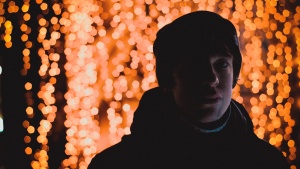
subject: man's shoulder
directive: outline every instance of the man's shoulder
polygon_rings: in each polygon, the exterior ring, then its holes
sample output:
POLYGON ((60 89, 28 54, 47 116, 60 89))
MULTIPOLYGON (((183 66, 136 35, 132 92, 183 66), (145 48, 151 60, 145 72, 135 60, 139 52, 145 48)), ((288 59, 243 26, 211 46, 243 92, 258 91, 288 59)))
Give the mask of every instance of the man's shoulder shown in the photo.
POLYGON ((280 151, 280 150, 275 147, 268 142, 264 140, 257 137, 255 137, 252 145, 253 145, 254 150, 260 150, 260 152, 268 154, 270 154, 278 156, 283 156, 283 155, 280 151))
POLYGON ((267 166, 265 167, 272 167, 275 169, 288 169, 289 167, 286 158, 281 151, 266 141, 258 138, 259 137, 254 137, 250 147, 249 148, 250 153, 252 157, 256 159, 255 161, 261 161, 260 164, 263 164, 267 166))
POLYGON ((88 168, 89 169, 93 169, 104 168, 108 169, 113 168, 118 168, 122 166, 124 162, 124 165, 126 160, 130 154, 130 151, 128 147, 126 146, 121 142, 110 147, 95 155, 92 160, 88 168), (117 164, 116 162, 117 160, 117 164))
POLYGON ((162 88, 158 87, 155 87, 150 89, 146 91, 145 91, 142 97, 142 99, 145 98, 161 97, 163 94, 164 93, 162 88))

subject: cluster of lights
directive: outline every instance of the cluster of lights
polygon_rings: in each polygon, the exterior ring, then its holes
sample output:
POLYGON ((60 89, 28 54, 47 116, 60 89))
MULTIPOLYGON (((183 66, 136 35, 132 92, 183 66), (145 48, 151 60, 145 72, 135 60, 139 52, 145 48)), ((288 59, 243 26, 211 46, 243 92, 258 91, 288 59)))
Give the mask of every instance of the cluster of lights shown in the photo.
MULTIPOLYGON (((240 87, 251 89, 253 95, 246 99, 251 101, 248 106, 251 110, 250 114, 255 127, 255 133, 261 138, 267 140, 276 147, 280 147, 284 144, 288 147, 287 151, 282 150, 285 156, 291 161, 295 160, 296 156, 296 152, 295 141, 291 139, 292 128, 296 125, 291 116, 291 108, 296 99, 290 96, 291 88, 289 81, 289 77, 292 72, 292 66, 298 64, 299 54, 299 49, 293 49, 287 41, 288 37, 295 41, 299 40, 294 36, 300 33, 298 26, 300 17, 299 15, 300 7, 295 8, 298 13, 294 14, 290 11, 285 9, 278 11, 276 6, 285 6, 285 4, 277 4, 277 1, 256 1, 254 5, 254 1, 235 1, 236 10, 233 14, 232 21, 235 23, 243 22, 245 26, 239 29, 242 38, 242 45, 245 47, 243 59, 244 64, 242 70, 242 74, 237 91, 240 91, 240 87), (263 43, 267 45, 266 49, 262 48, 263 43), (254 14, 253 10, 254 6, 257 10, 254 14), (298 56, 293 58, 291 54, 295 54, 298 56)), ((243 103, 243 97, 236 93, 236 99, 243 103)), ((244 93, 245 96, 249 95, 244 93)), ((295 168, 295 166, 290 167, 295 168)))
MULTIPOLYGON (((243 57, 243 64, 240 78, 233 94, 233 98, 246 105, 255 127, 255 133, 261 138, 282 150, 283 154, 292 162, 296 159, 296 152, 295 141, 290 138, 295 122, 291 115, 291 109, 293 105, 297 104, 297 100, 290 95, 293 87, 290 83, 290 75, 294 72, 293 67, 298 66, 298 75, 300 79, 300 31, 299 27, 300 13, 300 7, 291 10, 285 9, 284 1, 270 0, 234 0, 202 0, 184 1, 178 0, 166 1, 154 0, 94 1, 82 0, 64 1, 60 3, 49 4, 40 0, 35 0, 42 13, 36 18, 39 25, 37 41, 42 46, 37 52, 41 59, 39 74, 43 80, 40 85, 40 92, 32 93, 32 82, 28 81, 25 86, 28 107, 26 109, 28 119, 22 123, 29 133, 24 138, 25 143, 30 143, 32 139, 36 139, 41 145, 40 150, 33 150, 29 145, 25 149, 25 153, 34 157, 31 166, 35 168, 48 168, 47 162, 49 149, 47 135, 51 130, 57 111, 55 93, 56 76, 60 74, 58 64, 62 55, 55 51, 63 44, 67 62, 64 67, 66 71, 68 91, 64 94, 67 104, 64 108, 67 118, 63 125, 67 126, 65 152, 70 157, 62 161, 62 166, 66 168, 86 168, 95 154, 118 142, 123 135, 130 134, 130 125, 132 121, 133 113, 144 91, 157 86, 155 71, 155 59, 152 49, 152 45, 157 31, 162 27, 183 14, 198 10, 216 11, 235 25, 239 35, 243 57), (32 97, 34 93, 42 100, 38 107, 44 118, 40 122, 40 126, 36 127, 30 124, 30 119, 35 115, 32 97), (47 21, 43 16, 50 8, 56 16, 47 21), (100 128, 108 128, 107 135, 100 135, 100 128), (66 41, 62 44, 59 40, 63 34, 66 41), (31 138, 31 134, 38 132, 37 138, 31 138), (108 123, 100 123, 106 118, 108 123)), ((30 67, 30 56, 32 43, 28 38, 33 30, 25 23, 31 19, 29 0, 24 0, 24 4, 19 7, 13 1, 9 1, 7 12, 11 14, 16 13, 21 9, 23 15, 20 29, 23 33, 20 38, 24 42, 23 57, 24 65, 21 73, 25 78, 30 67)), ((11 36, 13 29, 11 22, 5 17, 4 0, 0 5, 0 26, 4 25, 6 31, 1 37, 5 42, 7 49, 12 46, 11 36)), ((293 164, 291 168, 296 169, 293 164)))
MULTIPOLYGON (((23 127, 27 129, 28 134, 24 137, 24 141, 27 145, 24 152, 32 158, 31 166, 33 168, 49 168, 48 161, 49 157, 47 152, 49 151, 47 135, 51 130, 53 122, 56 116, 57 108, 55 105, 56 100, 54 96, 55 86, 56 80, 55 76, 59 74, 60 70, 58 67, 58 62, 60 58, 59 54, 55 52, 56 47, 60 45, 59 41, 60 35, 58 24, 58 17, 53 16, 50 23, 43 18, 43 14, 48 14, 48 4, 43 2, 42 0, 36 0, 36 5, 38 5, 42 11, 40 15, 36 18, 39 25, 38 32, 37 43, 40 43, 42 47, 38 50, 37 54, 41 59, 41 64, 38 72, 42 80, 39 85, 41 90, 37 93, 32 92, 33 84, 30 80, 24 84, 24 88, 26 92, 25 96, 27 104, 26 112, 28 119, 23 121, 23 127), (37 106, 44 119, 40 120, 39 126, 34 126, 31 122, 36 114, 34 110, 35 104, 33 100, 34 94, 35 94, 42 100, 37 106), (37 142, 41 144, 40 149, 34 150, 30 145, 32 139, 36 139, 37 142), (39 135, 35 138, 31 138, 34 133, 39 135), (46 34, 50 34, 50 39, 46 39, 46 34), (50 25, 54 25, 51 28, 50 25)), ((19 21, 20 27, 22 34, 20 38, 23 43, 24 41, 24 49, 22 50, 24 66, 20 71, 21 75, 26 78, 31 67, 31 55, 33 43, 30 39, 32 36, 32 28, 26 23, 32 19, 29 12, 30 6, 30 0, 24 0, 22 5, 20 7, 16 5, 14 1, 10 1, 6 4, 8 5, 7 13, 21 13, 22 15, 19 21)), ((11 22, 4 17, 0 17, 0 24, 4 23, 5 29, 5 35, 2 36, 5 42, 5 47, 10 48, 13 44, 11 36, 13 28, 11 22)), ((58 7, 60 6, 56 4, 52 6, 56 15, 60 14, 58 7)), ((4 6, 4 2, 0 4, 0 8, 4 6)), ((5 9, 2 10, 3 14, 5 13, 5 9)))
POLYGON ((60 21, 65 38, 65 48, 64 52, 67 58, 67 62, 65 66, 67 78, 68 78, 67 84, 69 89, 65 95, 67 102, 67 104, 64 109, 66 113, 67 120, 65 121, 65 125, 68 129, 66 134, 67 141, 65 153, 70 157, 64 160, 62 164, 64 167, 77 168, 87 168, 87 167, 93 156, 98 151, 97 146, 100 142, 100 130, 99 121, 93 117, 98 115, 98 109, 102 95, 99 91, 100 86, 98 78, 99 75, 97 70, 100 66, 98 64, 100 59, 99 52, 99 48, 104 47, 104 44, 97 43, 95 37, 98 33, 93 24, 101 25, 103 21, 99 16, 93 15, 95 16, 90 15, 99 10, 100 7, 90 1, 70 1, 64 3, 65 10, 60 21))

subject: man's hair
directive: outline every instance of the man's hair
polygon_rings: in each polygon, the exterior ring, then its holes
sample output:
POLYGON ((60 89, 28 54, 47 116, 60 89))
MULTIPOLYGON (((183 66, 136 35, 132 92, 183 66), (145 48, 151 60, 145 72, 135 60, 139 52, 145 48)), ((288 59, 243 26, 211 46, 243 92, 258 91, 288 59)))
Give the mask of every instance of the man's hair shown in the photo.
POLYGON ((234 77, 233 88, 235 85, 238 78, 241 66, 242 57, 240 51, 236 30, 233 24, 228 20, 215 13, 207 11, 197 11, 182 16, 178 18, 171 23, 165 26, 158 31, 156 40, 154 42, 153 52, 156 57, 156 73, 158 81, 160 87, 167 88, 172 88, 174 85, 174 81, 172 75, 175 67, 180 63, 187 61, 200 61, 205 57, 216 54, 233 56, 233 79, 234 77))

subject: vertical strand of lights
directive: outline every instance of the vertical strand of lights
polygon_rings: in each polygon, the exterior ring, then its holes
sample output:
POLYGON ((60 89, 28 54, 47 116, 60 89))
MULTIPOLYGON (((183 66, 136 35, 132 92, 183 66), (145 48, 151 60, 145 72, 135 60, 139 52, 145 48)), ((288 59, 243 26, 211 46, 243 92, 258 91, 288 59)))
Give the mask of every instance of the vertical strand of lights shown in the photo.
POLYGON ((99 15, 102 9, 97 3, 102 3, 88 0, 73 0, 75 1, 64 2, 65 11, 62 15, 60 22, 62 26, 62 31, 65 35, 65 48, 64 52, 67 59, 65 66, 66 71, 68 90, 65 96, 67 103, 64 109, 66 113, 67 120, 65 122, 65 126, 68 128, 66 137, 67 141, 65 153, 70 156, 62 162, 64 167, 77 168, 86 168, 97 151, 97 145, 100 139, 100 129, 98 120, 98 107, 102 98, 99 92, 99 85, 97 81, 97 73, 96 68, 100 66, 98 64, 101 59, 100 52, 105 55, 105 51, 101 51, 103 44, 95 42, 95 36, 99 33, 95 27, 97 25, 101 26, 103 22, 99 15))
MULTIPOLYGON (((300 23, 300 6, 297 6, 295 12, 296 10, 295 14, 290 14, 292 15, 294 19, 293 25, 293 26, 290 27, 291 32, 290 33, 294 36, 295 42, 295 50, 293 54, 294 55, 296 55, 296 59, 294 60, 292 59, 296 65, 298 65, 297 69, 298 85, 297 87, 300 87, 300 80, 299 82, 300 76, 300 27, 299 29, 300 23)), ((296 146, 299 146, 299 142, 291 141, 292 142, 288 142, 289 151, 290 151, 292 155, 293 155, 291 159, 299 160, 299 157, 296 157, 296 146)), ((297 101, 295 101, 298 108, 300 107, 300 98, 298 97, 297 96, 297 101)), ((288 128, 284 129, 290 132, 292 131, 292 128, 288 128)), ((294 165, 290 168, 295 169, 296 169, 296 166, 294 165)), ((288 27, 290 26, 285 26, 288 27)), ((299 154, 298 152, 297 154, 299 154)), ((299 153, 299 150, 298 151, 299 153)))
POLYGON ((47 4, 40 0, 35 2, 37 6, 39 6, 42 12, 38 14, 37 18, 36 18, 39 26, 38 31, 37 43, 41 43, 42 47, 38 51, 38 55, 41 59, 41 64, 38 72, 41 77, 42 81, 40 83, 40 88, 37 94, 41 100, 38 106, 39 109, 42 113, 44 118, 39 122, 39 126, 37 128, 38 135, 36 139, 39 144, 41 144, 40 149, 37 149, 34 154, 34 159, 31 164, 32 168, 48 168, 48 155, 49 147, 47 146, 48 142, 47 135, 51 128, 51 122, 48 121, 48 114, 51 119, 51 112, 55 112, 55 110, 52 111, 52 106, 55 102, 52 93, 54 92, 54 88, 52 84, 46 81, 48 76, 47 72, 49 69, 50 64, 49 57, 45 51, 49 50, 51 46, 49 42, 46 38, 47 30, 47 26, 48 26, 47 22, 44 18, 43 14, 46 13, 47 4))
MULTIPOLYGON (((11 35, 13 30, 13 26, 11 21, 10 20, 6 18, 0 17, 0 18, 2 21, 0 23, 4 23, 5 31, 3 37, 4 42, 5 40, 5 47, 7 48, 11 48, 12 46, 12 39, 11 35)), ((7 12, 10 14, 17 13, 19 11, 19 7, 16 5, 14 1, 9 1, 8 3, 8 7, 7 12)), ((4 9, 0 11, 4 12, 3 13, 4 15, 5 11, 4 9)), ((4 6, 4 1, 1 6, 4 6)))
MULTIPOLYGON (((21 6, 22 16, 22 20, 18 23, 20 23, 20 29, 22 33, 21 37, 20 38, 21 40, 24 44, 24 49, 22 50, 23 58, 23 67, 20 72, 22 76, 26 77, 31 67, 30 60, 30 55, 32 44, 31 40, 30 42, 29 40, 29 36, 31 32, 31 28, 30 27, 27 23, 31 18, 31 14, 30 16, 29 11, 30 6, 29 1, 23 1, 23 5, 21 6)), ((28 134, 24 136, 24 141, 26 145, 25 152, 28 156, 31 156, 33 151, 31 144, 33 135, 35 132, 35 128, 33 124, 31 124, 32 119, 34 116, 34 111, 33 106, 34 102, 32 96, 33 96, 32 87, 32 83, 29 81, 27 81, 24 86, 25 91, 26 89, 25 97, 27 106, 25 111, 28 118, 23 121, 23 127, 27 129, 28 134)))
MULTIPOLYGON (((5 22, 6 18, 4 16, 5 12, 5 8, 4 3, 5 5, 6 0, 4 0, 0 2, 0 29, 2 27, 5 22)), ((1 38, 2 40, 2 37, 1 38)))
POLYGON ((58 17, 52 16, 48 21, 45 16, 50 12, 48 11, 52 9, 56 15, 60 14, 60 10, 57 6, 57 4, 52 5, 51 3, 46 3, 41 0, 36 1, 36 3, 39 7, 41 11, 37 16, 37 21, 39 26, 38 31, 37 42, 41 44, 41 46, 38 50, 37 53, 40 58, 41 64, 38 72, 42 80, 40 83, 40 88, 37 95, 41 102, 38 104, 38 108, 42 114, 42 118, 37 129, 38 135, 36 139, 39 144, 41 144, 40 149, 36 149, 34 156, 35 160, 32 162, 31 166, 34 168, 49 168, 48 160, 49 160, 48 152, 50 148, 48 145, 48 139, 47 137, 52 128, 52 124, 56 118, 57 108, 56 104, 55 92, 56 76, 60 74, 60 69, 58 66, 58 62, 60 59, 60 54, 56 52, 57 47, 59 50, 60 42, 59 40, 60 36, 59 27, 57 27, 58 17))

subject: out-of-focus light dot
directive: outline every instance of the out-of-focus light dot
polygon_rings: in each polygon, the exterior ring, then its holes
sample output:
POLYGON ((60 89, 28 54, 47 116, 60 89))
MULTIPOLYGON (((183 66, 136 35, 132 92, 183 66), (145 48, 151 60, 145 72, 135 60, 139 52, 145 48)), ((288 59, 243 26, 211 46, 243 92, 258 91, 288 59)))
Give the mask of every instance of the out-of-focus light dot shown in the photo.
POLYGON ((121 4, 119 3, 115 3, 113 6, 114 9, 116 10, 120 10, 121 8, 121 4))
POLYGON ((79 137, 83 138, 84 137, 87 135, 87 131, 85 130, 80 130, 78 133, 79 137))
POLYGON ((40 167, 40 163, 37 161, 32 161, 31 163, 31 167, 34 169, 39 169, 40 167))
POLYGON ((27 143, 31 142, 31 138, 29 136, 25 136, 24 138, 24 142, 27 143))
POLYGON ((66 159, 64 161, 63 159, 62 165, 65 167, 70 165, 69 161, 70 160, 66 159))
POLYGON ((121 19, 119 15, 115 15, 113 18, 113 21, 117 23, 118 23, 122 20, 121 19))
POLYGON ((125 4, 127 7, 132 7, 133 5, 133 1, 126 1, 125 4))
POLYGON ((98 114, 98 109, 95 107, 94 106, 91 110, 91 114, 94 115, 98 114))
POLYGON ((266 101, 267 100, 267 96, 265 94, 261 94, 259 97, 260 100, 262 101, 266 101))
POLYGON ((10 42, 11 40, 11 36, 8 34, 7 33, 4 37, 4 41, 6 42, 10 42))
POLYGON ((26 147, 25 149, 25 153, 28 155, 32 154, 32 149, 30 147, 26 147))
POLYGON ((118 32, 114 32, 112 35, 113 40, 114 39, 118 39, 120 37, 120 33, 118 32))
POLYGON ((27 34, 23 34, 21 37, 21 40, 24 42, 28 40, 28 35, 27 34))
POLYGON ((292 127, 293 126, 295 125, 295 121, 294 120, 290 120, 289 122, 288 120, 288 125, 292 127))
POLYGON ((274 60, 273 63, 274 67, 279 67, 280 65, 280 61, 278 60, 274 60))
POLYGON ((293 140, 289 140, 288 143, 289 148, 290 147, 294 147, 295 145, 295 141, 293 140))
POLYGON ((256 66, 260 67, 263 66, 263 61, 260 59, 259 58, 256 62, 256 66))
POLYGON ((285 86, 284 89, 285 94, 286 93, 290 93, 291 91, 291 87, 289 86, 285 86))
POLYGON ((255 80, 252 82, 252 86, 255 88, 259 87, 259 81, 255 80))
MULTIPOLYGON (((107 114, 114 114, 115 113, 115 109, 113 109, 117 107, 115 106, 112 104, 111 103, 111 107, 115 107, 114 108, 110 108, 107 110, 107 114)), ((116 102, 111 102, 114 103, 116 102)))
POLYGON ((126 112, 130 110, 130 105, 128 104, 124 104, 123 106, 123 110, 126 112))
POLYGON ((91 149, 89 148, 85 148, 83 151, 84 155, 88 155, 87 156, 91 154, 91 149))
POLYGON ((28 28, 28 26, 26 24, 22 24, 20 27, 20 28, 24 33, 28 28))
POLYGON ((76 39, 76 35, 74 34, 69 34, 68 39, 70 41, 74 41, 76 39))
POLYGON ((109 130, 111 134, 113 134, 117 132, 117 128, 115 127, 110 127, 109 130))
POLYGON ((32 115, 33 113, 33 108, 32 107, 28 107, 26 108, 26 112, 28 115, 32 115))
POLYGON ((23 19, 26 21, 30 20, 31 16, 31 15, 27 13, 23 15, 23 19))
POLYGON ((24 4, 21 8, 22 12, 25 12, 23 13, 28 12, 29 8, 30 7, 26 4, 24 4))
POLYGON ((283 140, 283 136, 280 134, 279 133, 276 137, 276 142, 281 142, 283 140))
POLYGON ((127 98, 132 98, 134 95, 135 94, 131 91, 127 91, 125 95, 126 95, 127 98))
POLYGON ((39 25, 44 26, 46 25, 47 21, 43 18, 42 17, 39 21, 39 25))
POLYGON ((11 20, 10 22, 9 20, 5 22, 4 25, 6 29, 10 29, 12 26, 11 20))
POLYGON ((290 15, 290 11, 285 9, 286 10, 283 10, 282 14, 283 12, 283 16, 288 17, 290 15))
POLYGON ((117 124, 118 124, 122 123, 123 119, 122 117, 118 116, 117 115, 116 119, 115 119, 117 124))
POLYGON ((106 35, 106 31, 104 29, 100 29, 98 32, 98 34, 100 37, 104 37, 106 35))
POLYGON ((29 82, 27 82, 24 87, 25 87, 26 90, 31 90, 32 88, 32 84, 29 82))
POLYGON ((285 68, 285 72, 288 74, 291 74, 292 72, 292 67, 288 66, 285 68))
POLYGON ((22 124, 24 128, 28 128, 29 124, 30 125, 28 121, 26 119, 25 122, 24 120, 22 124))
POLYGON ((117 100, 121 100, 122 98, 122 94, 120 93, 116 93, 114 97, 116 101, 117 100))
POLYGON ((31 134, 35 132, 35 128, 32 126, 28 126, 27 131, 27 132, 31 134))
POLYGON ((296 169, 298 168, 294 165, 292 165, 291 164, 290 169, 296 169))
POLYGON ((274 131, 274 128, 272 124, 269 124, 267 127, 268 131, 274 131))
POLYGON ((283 99, 281 96, 277 96, 276 99, 277 104, 278 103, 282 103, 283 99))
POLYGON ((295 160, 296 156, 296 154, 290 154, 289 157, 290 160, 295 160))
POLYGON ((40 6, 40 7, 42 10, 46 10, 48 8, 48 4, 46 3, 42 3, 40 6))
POLYGON ((87 125, 88 124, 88 120, 86 118, 82 118, 81 120, 80 118, 80 124, 83 125, 87 125))
POLYGON ((280 128, 281 124, 280 118, 276 117, 276 118, 272 120, 272 124, 274 127, 275 128, 280 128))
POLYGON ((270 138, 269 142, 271 145, 275 145, 276 143, 276 139, 274 138, 270 138))
POLYGON ((134 13, 138 16, 139 15, 141 15, 143 10, 139 7, 138 7, 134 9, 134 13))
POLYGON ((258 114, 259 112, 259 107, 257 106, 253 106, 251 109, 251 110, 254 114, 258 114))
POLYGON ((134 88, 138 88, 140 84, 140 82, 135 80, 135 81, 132 82, 133 89, 134 88))
MULTIPOLYGON (((118 72, 122 72, 124 70, 124 66, 122 65, 118 65, 116 68, 116 69, 118 72)), ((124 80, 125 80, 125 79, 124 78, 124 80)))

